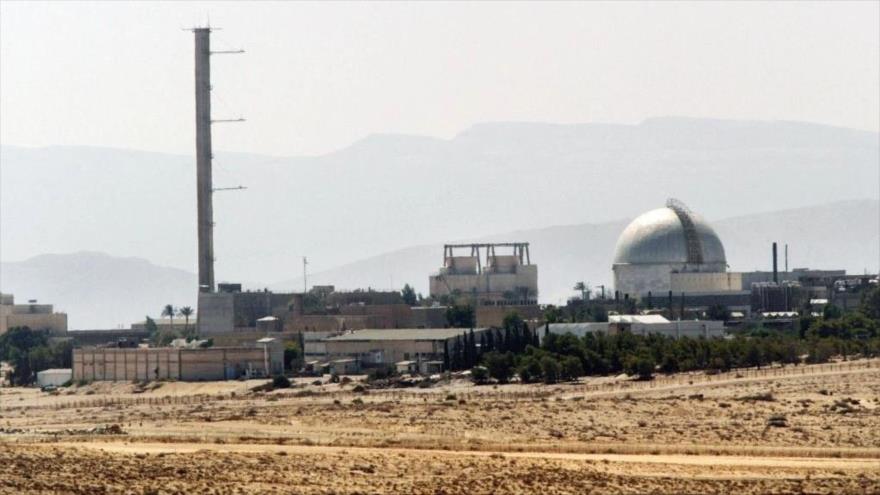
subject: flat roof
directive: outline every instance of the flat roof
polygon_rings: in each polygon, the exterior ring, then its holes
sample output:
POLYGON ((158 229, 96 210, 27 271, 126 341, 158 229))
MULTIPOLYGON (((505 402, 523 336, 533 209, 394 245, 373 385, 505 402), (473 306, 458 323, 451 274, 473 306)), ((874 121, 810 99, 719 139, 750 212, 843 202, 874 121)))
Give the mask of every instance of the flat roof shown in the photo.
MULTIPOLYGON (((446 340, 470 332, 470 328, 439 328, 433 329, 416 328, 412 329, 366 329, 325 339, 325 341, 376 341, 409 340, 431 341, 446 340)), ((474 328, 475 333, 487 330, 487 328, 474 328)))
POLYGON ((669 323, 669 320, 661 315, 653 314, 651 315, 611 315, 608 317, 610 323, 629 323, 652 324, 662 324, 669 323))

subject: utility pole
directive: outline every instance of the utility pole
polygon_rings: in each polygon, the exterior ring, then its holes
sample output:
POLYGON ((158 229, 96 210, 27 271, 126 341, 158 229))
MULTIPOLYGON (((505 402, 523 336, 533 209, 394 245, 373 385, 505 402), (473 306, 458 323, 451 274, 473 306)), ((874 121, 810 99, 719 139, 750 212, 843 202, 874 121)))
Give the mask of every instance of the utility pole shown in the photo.
POLYGON ((303 255, 303 274, 304 286, 303 292, 304 294, 308 292, 307 285, 307 264, 308 266, 307 257, 303 255))
POLYGON ((212 148, 211 125, 217 122, 243 121, 245 119, 212 120, 211 107, 210 55, 214 54, 231 53, 243 53, 243 50, 212 52, 210 48, 210 35, 212 28, 208 27, 192 28, 195 40, 195 80, 197 199, 199 292, 213 292, 215 288, 213 236, 213 204, 212 197, 214 190, 212 180, 212 148))

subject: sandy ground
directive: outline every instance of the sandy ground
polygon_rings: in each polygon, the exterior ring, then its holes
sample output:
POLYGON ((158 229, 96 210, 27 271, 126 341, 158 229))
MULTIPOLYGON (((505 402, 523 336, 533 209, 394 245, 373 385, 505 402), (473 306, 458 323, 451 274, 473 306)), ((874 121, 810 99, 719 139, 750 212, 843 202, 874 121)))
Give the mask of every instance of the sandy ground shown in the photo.
POLYGON ((263 382, 167 383, 137 394, 133 384, 94 384, 51 395, 31 389, 0 389, 0 493, 683 493, 880 493, 880 362, 874 360, 833 367, 814 366, 755 372, 741 371, 721 376, 683 375, 664 378, 649 384, 613 379, 586 380, 577 384, 481 386, 456 381, 430 389, 352 391, 356 383, 311 385, 315 379, 300 380, 295 388, 267 393, 250 391, 263 382), (122 434, 104 427, 119 424, 122 434))

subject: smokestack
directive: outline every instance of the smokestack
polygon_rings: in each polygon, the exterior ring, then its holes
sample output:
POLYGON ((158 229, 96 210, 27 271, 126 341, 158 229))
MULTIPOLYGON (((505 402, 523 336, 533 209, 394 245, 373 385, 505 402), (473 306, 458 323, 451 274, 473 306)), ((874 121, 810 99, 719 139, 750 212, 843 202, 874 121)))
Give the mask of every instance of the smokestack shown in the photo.
POLYGON ((784 246, 784 266, 785 270, 784 273, 788 274, 789 270, 788 257, 788 247, 787 242, 784 246))
POLYGON ((772 246, 773 278, 774 283, 778 283, 778 276, 777 243, 773 242, 772 246))
POLYGON ((212 205, 213 186, 212 181, 212 166, 210 72, 210 28, 197 28, 193 30, 195 37, 195 88, 196 110, 196 158, 197 180, 197 222, 199 285, 199 292, 214 292, 213 218, 212 205))

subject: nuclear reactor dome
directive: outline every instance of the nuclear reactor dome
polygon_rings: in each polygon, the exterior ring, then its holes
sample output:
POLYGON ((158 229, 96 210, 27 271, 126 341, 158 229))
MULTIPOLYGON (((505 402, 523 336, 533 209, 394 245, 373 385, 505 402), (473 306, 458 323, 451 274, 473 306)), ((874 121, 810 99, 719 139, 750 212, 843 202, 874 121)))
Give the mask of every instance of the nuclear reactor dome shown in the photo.
POLYGON ((708 223, 700 216, 692 212, 681 202, 670 199, 665 207, 649 211, 639 216, 629 224, 618 239, 613 266, 616 290, 623 294, 638 297, 652 291, 656 294, 670 290, 670 272, 725 272, 727 267, 724 249, 720 239, 708 223))

